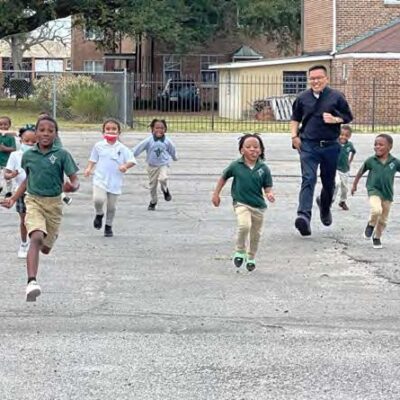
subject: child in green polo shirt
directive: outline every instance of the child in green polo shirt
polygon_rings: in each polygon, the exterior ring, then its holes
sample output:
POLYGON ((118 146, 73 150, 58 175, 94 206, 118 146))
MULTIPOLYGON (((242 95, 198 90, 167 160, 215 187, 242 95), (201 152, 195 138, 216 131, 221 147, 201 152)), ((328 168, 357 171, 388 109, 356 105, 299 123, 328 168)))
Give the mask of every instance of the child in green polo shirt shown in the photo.
POLYGON ((369 172, 366 184, 368 194, 371 208, 369 220, 364 232, 364 237, 369 240, 372 236, 373 247, 378 249, 382 248, 381 238, 384 228, 386 227, 389 213, 393 199, 394 175, 400 171, 400 160, 394 157, 390 154, 393 144, 393 140, 391 136, 387 134, 380 134, 375 139, 374 147, 375 155, 367 159, 362 165, 355 178, 351 191, 352 195, 356 192, 358 183, 362 175, 367 171, 369 172))
POLYGON ((11 119, 7 116, 1 116, 0 119, 0 193, 5 185, 5 198, 12 196, 12 181, 9 179, 5 179, 4 174, 4 170, 7 164, 9 157, 12 152, 16 150, 16 142, 14 137, 15 133, 9 131, 11 124, 11 119))
POLYGON ((267 207, 265 197, 271 202, 276 201, 272 189, 272 179, 270 171, 264 161, 264 145, 259 135, 255 134, 246 134, 239 140, 239 151, 242 157, 232 163, 224 170, 222 175, 218 181, 212 197, 212 204, 217 207, 220 205, 220 193, 229 178, 233 178, 231 193, 233 200, 234 211, 237 217, 238 227, 236 245, 236 251, 233 258, 234 265, 238 268, 245 264, 248 271, 253 271, 256 266, 255 258, 262 231, 264 212, 267 207))
POLYGON ((69 152, 55 144, 58 130, 57 122, 52 117, 42 117, 37 121, 35 129, 37 144, 23 154, 21 164, 26 173, 26 178, 20 185, 17 191, 9 198, 2 202, 3 206, 9 208, 13 206, 17 199, 27 192, 25 197, 26 209, 26 217, 25 222, 30 241, 30 245, 27 257, 28 284, 26 290, 26 301, 35 301, 41 293, 41 289, 36 280, 39 264, 39 253, 49 254, 57 238, 62 218, 62 205, 61 192, 75 192, 79 187, 79 182, 76 174, 78 170, 77 166, 69 152), (69 181, 64 183, 64 175, 68 175, 69 181))
POLYGON ((345 211, 349 210, 347 203, 346 204, 347 199, 349 176, 350 166, 356 153, 356 151, 353 144, 350 140, 352 133, 351 127, 348 125, 342 125, 340 134, 339 138, 339 142, 341 146, 341 150, 339 155, 337 168, 335 189, 333 199, 335 199, 337 194, 340 188, 340 200, 338 204, 345 211))

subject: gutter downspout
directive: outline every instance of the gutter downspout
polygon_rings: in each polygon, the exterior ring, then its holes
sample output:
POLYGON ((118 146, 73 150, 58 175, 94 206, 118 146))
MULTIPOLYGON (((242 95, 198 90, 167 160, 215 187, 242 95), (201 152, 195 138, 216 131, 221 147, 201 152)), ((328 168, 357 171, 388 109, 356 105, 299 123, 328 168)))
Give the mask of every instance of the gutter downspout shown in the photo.
POLYGON ((333 21, 332 28, 333 26, 332 35, 332 50, 331 55, 335 55, 337 51, 337 37, 336 39, 337 31, 337 7, 336 0, 332 0, 333 4, 333 21))

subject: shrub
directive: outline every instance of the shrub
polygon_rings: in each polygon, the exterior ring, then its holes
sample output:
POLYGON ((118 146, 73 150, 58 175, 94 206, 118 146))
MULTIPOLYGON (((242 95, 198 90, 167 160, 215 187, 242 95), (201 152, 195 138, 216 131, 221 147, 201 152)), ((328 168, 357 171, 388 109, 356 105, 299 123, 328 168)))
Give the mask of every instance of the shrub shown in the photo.
POLYGON ((86 122, 102 122, 105 116, 112 115, 116 115, 118 105, 115 96, 108 85, 100 84, 97 86, 78 88, 71 97, 71 107, 70 107, 72 115, 86 122))
POLYGON ((91 122, 97 122, 102 120, 105 115, 110 115, 116 107, 110 87, 106 84, 94 81, 90 76, 84 75, 58 75, 54 76, 45 76, 38 79, 34 80, 34 100, 40 109, 52 109, 54 90, 54 79, 55 79, 57 106, 57 115, 67 118, 74 118, 91 122), (103 113, 101 117, 98 116, 103 113))

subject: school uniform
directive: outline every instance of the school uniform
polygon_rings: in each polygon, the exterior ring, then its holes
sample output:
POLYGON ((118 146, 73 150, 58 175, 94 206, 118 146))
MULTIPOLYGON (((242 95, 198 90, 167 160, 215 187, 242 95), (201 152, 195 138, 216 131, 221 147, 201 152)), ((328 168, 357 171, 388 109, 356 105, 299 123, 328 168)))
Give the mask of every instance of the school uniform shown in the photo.
POLYGON ((267 207, 263 190, 273 186, 272 177, 269 169, 265 163, 261 160, 257 160, 253 168, 249 168, 242 157, 231 163, 223 172, 222 177, 225 181, 232 178, 231 193, 235 213, 237 217, 238 228, 237 233, 236 248, 236 252, 242 253, 248 253, 249 259, 254 259, 257 251, 259 242, 262 232, 264 216, 264 212, 267 207), (249 250, 247 251, 247 241, 249 237, 249 250))
POLYGON ((367 171, 369 171, 366 184, 371 209, 368 225, 375 227, 375 235, 379 238, 387 224, 390 210, 393 201, 394 187, 394 179, 396 172, 400 172, 400 160, 389 154, 387 161, 384 164, 376 155, 368 158, 361 167, 359 173, 363 174, 367 171))
POLYGON ((127 146, 118 141, 113 144, 109 144, 106 140, 102 140, 94 145, 90 156, 89 161, 94 162, 96 165, 93 177, 93 199, 96 211, 96 215, 103 215, 103 207, 105 202, 107 202, 106 221, 106 225, 111 226, 115 215, 118 196, 122 193, 122 189, 124 173, 118 170, 120 165, 130 162, 136 165, 136 161, 132 153, 127 146))
POLYGON ((135 157, 141 154, 145 149, 146 153, 147 170, 149 181, 151 203, 156 204, 158 200, 157 191, 158 182, 159 183, 163 192, 167 192, 168 188, 167 184, 168 178, 168 170, 171 160, 177 161, 176 149, 174 143, 167 137, 165 135, 159 138, 152 134, 133 148, 133 153, 135 157))
MULTIPOLYGON (((26 178, 26 174, 24 169, 22 168, 21 163, 23 154, 23 150, 18 150, 11 153, 6 166, 6 169, 12 171, 18 171, 18 175, 14 178, 15 190, 20 186, 22 182, 24 182, 26 178)), ((26 213, 26 207, 24 199, 25 194, 17 199, 15 206, 18 213, 26 213)))
POLYGON ((21 165, 27 175, 27 193, 25 199, 27 213, 25 223, 29 237, 32 232, 39 230, 45 234, 44 245, 50 248, 52 248, 57 238, 62 217, 62 205, 61 198, 62 188, 64 181, 64 175, 70 176, 76 174, 78 168, 74 160, 69 152, 53 143, 52 147, 46 152, 42 152, 36 144, 22 155, 21 165))
MULTIPOLYGON (((4 170, 6 166, 11 153, 7 152, 0 151, 0 192, 5 186, 5 192, 9 194, 12 190, 12 181, 4 179, 4 170)), ((2 145, 16 149, 16 142, 14 137, 0 132, 0 145, 2 145)))
POLYGON ((350 173, 350 165, 349 160, 350 154, 356 154, 356 149, 351 141, 347 141, 347 142, 341 145, 341 149, 339 154, 337 167, 335 191, 334 192, 333 201, 335 200, 337 193, 340 188, 340 202, 347 202, 348 186, 350 173))

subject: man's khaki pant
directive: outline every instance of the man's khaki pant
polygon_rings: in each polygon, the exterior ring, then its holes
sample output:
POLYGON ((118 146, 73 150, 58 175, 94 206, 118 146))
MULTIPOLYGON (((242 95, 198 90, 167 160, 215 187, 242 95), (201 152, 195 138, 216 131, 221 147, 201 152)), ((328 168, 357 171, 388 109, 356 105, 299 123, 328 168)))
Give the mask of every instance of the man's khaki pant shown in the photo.
POLYGON ((371 209, 370 210, 369 225, 374 226, 375 228, 374 233, 374 237, 379 238, 381 237, 382 233, 385 228, 387 224, 389 214, 392 202, 381 199, 379 196, 373 195, 369 196, 369 200, 371 209))
POLYGON ((254 259, 257 251, 262 232, 264 216, 264 210, 262 209, 252 207, 242 204, 236 204, 234 208, 237 218, 238 225, 237 230, 236 251, 238 252, 247 253, 249 259, 254 259))
POLYGON ((160 183, 162 191, 167 191, 168 169, 167 165, 156 167, 148 165, 147 170, 149 180, 149 184, 151 200, 151 203, 156 204, 158 200, 157 191, 158 183, 160 183))

